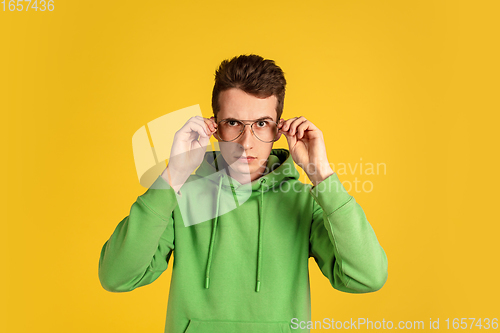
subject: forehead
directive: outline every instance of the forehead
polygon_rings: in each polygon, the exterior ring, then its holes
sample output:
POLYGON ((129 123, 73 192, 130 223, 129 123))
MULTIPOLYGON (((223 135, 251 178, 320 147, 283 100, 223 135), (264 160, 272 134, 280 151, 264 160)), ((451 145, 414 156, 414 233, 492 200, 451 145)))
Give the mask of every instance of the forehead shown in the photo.
POLYGON ((233 88, 223 91, 219 95, 219 100, 220 110, 217 116, 218 119, 231 118, 246 120, 251 120, 266 117, 271 117, 275 122, 277 115, 276 110, 277 102, 277 98, 273 95, 267 98, 259 98, 249 94, 238 88, 233 88))

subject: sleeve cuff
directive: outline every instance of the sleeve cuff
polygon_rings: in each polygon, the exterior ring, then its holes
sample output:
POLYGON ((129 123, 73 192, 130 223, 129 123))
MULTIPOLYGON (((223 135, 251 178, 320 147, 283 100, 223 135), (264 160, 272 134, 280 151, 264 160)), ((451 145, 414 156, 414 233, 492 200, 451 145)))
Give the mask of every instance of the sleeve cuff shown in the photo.
POLYGON ((333 174, 315 186, 310 189, 310 193, 326 214, 329 215, 349 201, 352 197, 345 189, 339 179, 336 173, 333 174))

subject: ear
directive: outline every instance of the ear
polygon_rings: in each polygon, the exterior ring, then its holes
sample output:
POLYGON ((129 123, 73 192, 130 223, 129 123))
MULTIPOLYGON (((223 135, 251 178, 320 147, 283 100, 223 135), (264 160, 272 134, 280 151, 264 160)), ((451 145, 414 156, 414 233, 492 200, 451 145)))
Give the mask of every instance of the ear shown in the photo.
MULTIPOLYGON (((280 139, 283 133, 279 131, 278 132, 278 136, 276 141, 280 139)), ((284 123, 284 119, 282 118, 281 118, 278 120, 278 124, 282 123, 283 121, 284 123)))
POLYGON ((218 142, 222 142, 221 141, 218 136, 217 133, 218 132, 216 132, 212 134, 212 138, 213 136, 218 142))

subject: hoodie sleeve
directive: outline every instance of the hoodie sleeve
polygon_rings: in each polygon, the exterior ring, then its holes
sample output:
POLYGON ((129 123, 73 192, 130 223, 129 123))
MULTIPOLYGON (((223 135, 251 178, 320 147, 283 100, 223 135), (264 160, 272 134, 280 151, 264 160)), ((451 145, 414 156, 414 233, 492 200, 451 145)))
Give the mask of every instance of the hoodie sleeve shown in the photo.
POLYGON ((309 190, 314 199, 313 205, 314 209, 310 237, 310 254, 315 260, 324 275, 329 279, 332 286, 338 290, 351 293, 366 293, 380 290, 387 280, 387 257, 366 217, 362 208, 344 188, 336 173, 335 173, 309 190))
POLYGON ((105 290, 113 292, 126 292, 151 283, 157 279, 167 268, 168 262, 174 248, 174 228, 173 211, 177 204, 175 192, 160 175, 152 186, 133 203, 130 210, 130 214, 118 224, 110 238, 106 241, 101 250, 98 269, 99 280, 105 290))

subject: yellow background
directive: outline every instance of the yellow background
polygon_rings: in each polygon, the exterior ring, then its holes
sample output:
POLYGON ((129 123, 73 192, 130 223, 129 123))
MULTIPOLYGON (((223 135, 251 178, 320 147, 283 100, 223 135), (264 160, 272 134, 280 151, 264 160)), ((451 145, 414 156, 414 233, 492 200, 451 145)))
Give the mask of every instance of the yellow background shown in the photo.
MULTIPOLYGON (((138 182, 131 146, 132 135, 140 127, 165 114, 198 103, 205 117, 211 116, 210 102, 214 72, 221 60, 237 55, 255 53, 274 60, 284 70, 288 83, 283 117, 288 118, 303 115, 323 130, 329 159, 332 164, 386 163, 386 174, 372 175, 349 172, 338 177, 343 181, 372 181, 373 189, 370 193, 350 191, 363 208, 389 259, 389 278, 383 289, 373 294, 355 295, 335 291, 311 259, 312 313, 314 320, 359 318, 398 321, 439 319, 454 318, 499 318, 499 246, 498 189, 499 61, 498 1, 255 1, 238 3, 234 1, 55 1, 54 12, 0 12, 0 93, 2 161, 0 256, 1 264, 0 332, 163 332, 171 267, 155 283, 126 294, 107 293, 100 285, 97 272, 100 249, 144 189, 138 182)), ((287 147, 284 137, 274 147, 287 147)))

